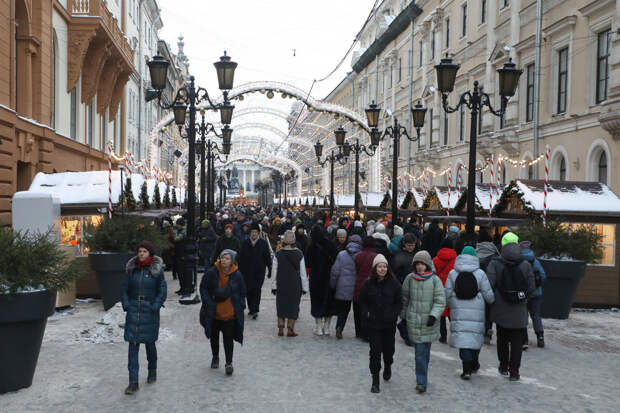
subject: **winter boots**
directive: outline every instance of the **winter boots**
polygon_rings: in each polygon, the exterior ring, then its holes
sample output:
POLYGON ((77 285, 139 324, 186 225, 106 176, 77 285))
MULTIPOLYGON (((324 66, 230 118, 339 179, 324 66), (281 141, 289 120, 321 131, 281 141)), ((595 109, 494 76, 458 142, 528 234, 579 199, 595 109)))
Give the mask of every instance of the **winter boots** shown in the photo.
POLYGON ((509 375, 509 380, 512 381, 519 381, 520 379, 520 377, 519 370, 510 370, 509 375))
POLYGON ((151 384, 156 382, 157 378, 156 370, 154 369, 150 370, 148 370, 148 374, 147 381, 148 384, 151 384))
POLYGON ((336 327, 336 338, 340 340, 341 339, 343 338, 342 333, 342 328, 338 327, 336 327))
POLYGON ((284 335, 283 331, 284 327, 284 319, 282 318, 278 318, 278 336, 282 337, 284 335))
POLYGON ((383 377, 385 381, 389 381, 392 375, 391 369, 391 365, 387 365, 387 364, 384 366, 383 377))
POLYGON ((379 374, 378 372, 372 374, 372 380, 371 393, 380 393, 380 385, 379 374))
POLYGON ((462 363, 463 367, 463 371, 461 375, 460 374, 461 379, 466 380, 470 380, 473 368, 473 362, 467 361, 463 361, 462 363))
POLYGON ((219 357, 213 357, 212 360, 211 365, 211 369, 218 369, 219 367, 219 357))
POLYGON ((315 320, 316 324, 314 329, 313 330, 313 334, 314 334, 318 336, 322 336, 323 334, 323 325, 322 327, 323 322, 323 318, 315 318, 315 320))
POLYGON ((537 345, 539 348, 543 348, 545 347, 544 334, 545 333, 538 333, 537 336, 537 345))
POLYGON ((288 328, 287 337, 297 337, 298 335, 294 330, 295 320, 289 319, 288 320, 288 328))
POLYGON ((139 389, 139 387, 138 383, 129 383, 129 384, 125 390, 125 394, 127 395, 131 395, 136 393, 139 389))
POLYGON ((328 336, 330 335, 330 330, 332 317, 331 316, 323 318, 322 331, 323 335, 328 336))
POLYGON ((233 367, 232 363, 228 364, 229 363, 225 364, 225 371, 226 375, 232 375, 234 370, 233 367))
POLYGON ((508 365, 500 364, 500 365, 498 368, 499 373, 503 376, 509 376, 508 365))

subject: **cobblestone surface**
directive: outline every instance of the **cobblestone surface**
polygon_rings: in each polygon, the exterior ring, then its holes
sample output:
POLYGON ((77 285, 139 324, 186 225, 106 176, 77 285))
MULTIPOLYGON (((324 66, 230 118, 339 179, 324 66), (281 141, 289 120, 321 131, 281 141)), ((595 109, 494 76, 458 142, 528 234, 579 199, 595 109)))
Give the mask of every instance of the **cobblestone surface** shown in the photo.
MULTIPOLYGON (((303 300, 297 338, 276 337, 275 304, 266 284, 258 321, 246 320, 244 347, 235 343, 234 373, 232 377, 225 376, 223 369, 210 370, 211 351, 198 322, 198 306, 180 306, 172 294, 163 311, 161 325, 171 332, 158 342, 159 363, 158 383, 146 385, 146 358, 141 348, 140 392, 133 396, 124 396, 123 391, 127 383, 127 343, 85 344, 74 339, 82 329, 100 319, 103 313, 100 302, 78 305, 74 313, 49 321, 32 388, 0 396, 0 412, 194 412, 198 411, 261 412, 336 412, 475 411, 584 411, 617 412, 617 387, 620 380, 620 358, 618 354, 619 314, 573 313, 569 321, 548 323, 545 350, 532 347, 524 354, 521 382, 511 383, 497 373, 496 349, 494 345, 484 347, 481 353, 482 370, 469 382, 461 381, 458 351, 440 343, 433 343, 428 393, 419 395, 414 392, 413 350, 405 346, 398 336, 392 380, 388 383, 382 382, 380 395, 371 394, 367 344, 354 339, 352 313, 342 339, 313 336, 308 298, 303 300)), ((177 283, 169 280, 169 292, 176 289, 177 283)))

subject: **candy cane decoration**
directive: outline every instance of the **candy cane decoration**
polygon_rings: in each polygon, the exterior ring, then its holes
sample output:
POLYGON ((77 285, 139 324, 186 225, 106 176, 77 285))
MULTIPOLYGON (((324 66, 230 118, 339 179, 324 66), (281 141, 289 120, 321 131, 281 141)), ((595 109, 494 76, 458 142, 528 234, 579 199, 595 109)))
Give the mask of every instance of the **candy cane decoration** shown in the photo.
POLYGON ((459 195, 462 193, 462 171, 463 165, 464 164, 460 163, 457 170, 457 183, 459 195))
POLYGON ((112 163, 113 143, 109 140, 107 144, 108 154, 108 190, 109 194, 108 201, 108 213, 110 220, 112 217, 112 211, 113 213, 112 206, 112 163))
POLYGON ((543 227, 546 228, 547 205, 548 189, 549 167, 549 159, 551 150, 549 145, 546 145, 545 156, 545 172, 544 189, 543 212, 543 227))
POLYGON ((498 157, 497 170, 497 186, 496 191, 497 199, 499 202, 500 194, 501 183, 502 169, 502 160, 501 156, 498 157))
POLYGON ((452 178, 452 166, 450 165, 448 172, 448 215, 450 214, 451 202, 451 198, 452 178))
POLYGON ((424 169, 422 173, 423 183, 423 190, 424 198, 426 198, 428 194, 428 183, 426 169, 424 169))
POLYGON ((491 174, 490 186, 489 197, 489 216, 491 216, 491 212, 493 204, 493 195, 494 187, 493 189, 494 177, 494 170, 495 168, 494 157, 492 154, 490 162, 491 166, 490 172, 491 174))

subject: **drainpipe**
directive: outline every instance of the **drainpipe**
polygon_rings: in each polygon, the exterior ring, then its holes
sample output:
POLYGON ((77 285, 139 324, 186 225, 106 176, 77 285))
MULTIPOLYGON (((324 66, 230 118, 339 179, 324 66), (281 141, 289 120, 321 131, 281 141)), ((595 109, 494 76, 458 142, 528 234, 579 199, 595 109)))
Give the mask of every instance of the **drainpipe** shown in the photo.
MULTIPOLYGON (((542 30, 542 17, 543 11, 542 4, 542 0, 537 0, 537 23, 536 27, 535 60, 534 98, 534 105, 533 109, 534 113, 533 126, 533 147, 534 159, 539 155, 539 124, 540 100, 541 52, 542 30)), ((534 170, 534 178, 539 179, 538 166, 534 170)))
POLYGON ((139 95, 138 104, 139 108, 138 115, 138 135, 137 133, 138 141, 138 160, 142 160, 142 123, 143 101, 144 99, 143 82, 142 76, 143 72, 143 58, 142 41, 143 35, 142 14, 142 7, 145 0, 139 0, 138 17, 138 23, 139 45, 138 49, 139 57, 138 55, 139 89, 139 95))
MULTIPOLYGON (((410 44, 410 54, 408 58, 409 83, 408 116, 409 117, 408 128, 409 131, 413 131, 412 117, 412 113, 411 111, 412 107, 413 89, 413 60, 414 38, 414 20, 413 15, 410 20, 411 21, 410 44)), ((411 173, 411 156, 412 142, 408 138, 407 143, 407 169, 408 173, 411 173)))

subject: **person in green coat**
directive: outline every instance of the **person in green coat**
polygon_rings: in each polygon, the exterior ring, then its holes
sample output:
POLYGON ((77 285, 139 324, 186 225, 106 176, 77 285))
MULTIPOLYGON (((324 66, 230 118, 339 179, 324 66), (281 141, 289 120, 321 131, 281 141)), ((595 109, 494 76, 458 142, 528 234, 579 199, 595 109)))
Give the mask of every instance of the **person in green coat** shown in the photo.
POLYGON ((440 333, 438 320, 443 312, 446 305, 446 299, 443 285, 441 280, 434 272, 431 257, 427 251, 423 250, 415 254, 413 260, 414 272, 408 275, 403 282, 402 289, 402 296, 403 306, 401 312, 401 318, 405 319, 410 340, 414 343, 415 353, 416 391, 423 394, 426 390, 428 379, 428 366, 430 358, 431 343, 439 338, 440 333))

